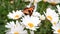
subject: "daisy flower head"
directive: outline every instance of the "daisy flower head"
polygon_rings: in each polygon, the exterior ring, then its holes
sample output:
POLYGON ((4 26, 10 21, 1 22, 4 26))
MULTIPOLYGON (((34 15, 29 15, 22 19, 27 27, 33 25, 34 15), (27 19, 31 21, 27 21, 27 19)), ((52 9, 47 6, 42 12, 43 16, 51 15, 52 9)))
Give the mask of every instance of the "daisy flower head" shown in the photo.
POLYGON ((17 20, 16 23, 16 24, 13 22, 11 22, 4 27, 9 28, 6 32, 6 34, 27 34, 27 31, 23 29, 25 28, 21 25, 20 24, 17 20), (12 23, 13 23, 13 24, 12 25, 12 23))
POLYGON ((52 8, 47 8, 45 15, 48 20, 51 21, 52 24, 56 24, 57 23, 59 19, 59 15, 55 12, 55 10, 50 9, 52 8))
POLYGON ((45 16, 40 14, 41 13, 39 13, 35 11, 36 12, 33 12, 32 16, 40 18, 40 20, 45 20, 45 16))
POLYGON ((28 16, 26 16, 22 19, 22 23, 27 27, 25 28, 32 30, 36 30, 36 28, 39 28, 37 27, 39 23, 42 24, 40 22, 42 21, 38 19, 40 18, 36 17, 35 17, 27 15, 28 16))
POLYGON ((43 15, 41 15, 40 18, 40 20, 45 20, 45 16, 43 15))
POLYGON ((9 17, 7 18, 14 19, 18 19, 23 16, 23 14, 21 10, 18 11, 17 9, 16 13, 13 9, 12 14, 10 11, 9 14, 7 16, 9 17))
POLYGON ((56 6, 59 14, 60 14, 60 6, 58 5, 56 6))
POLYGON ((60 34, 60 23, 58 23, 54 26, 52 26, 53 32, 55 34, 60 34))
POLYGON ((41 14, 35 11, 36 12, 33 12, 32 16, 36 17, 40 17, 41 14))

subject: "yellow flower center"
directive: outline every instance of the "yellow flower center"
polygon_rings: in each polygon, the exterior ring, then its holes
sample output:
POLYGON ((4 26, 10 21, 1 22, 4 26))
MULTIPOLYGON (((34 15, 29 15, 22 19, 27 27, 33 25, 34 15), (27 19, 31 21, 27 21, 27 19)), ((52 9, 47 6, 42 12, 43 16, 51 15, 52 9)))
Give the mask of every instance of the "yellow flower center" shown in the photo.
POLYGON ((19 17, 19 15, 17 15, 13 18, 18 19, 19 17))
POLYGON ((48 18, 51 22, 52 18, 51 16, 47 16, 47 20, 48 18))
POLYGON ((32 23, 28 23, 28 25, 30 28, 34 27, 34 24, 32 23))
POLYGON ((60 33, 60 29, 59 28, 57 32, 60 33))
POLYGON ((20 34, 18 32, 14 32, 14 34, 20 34))

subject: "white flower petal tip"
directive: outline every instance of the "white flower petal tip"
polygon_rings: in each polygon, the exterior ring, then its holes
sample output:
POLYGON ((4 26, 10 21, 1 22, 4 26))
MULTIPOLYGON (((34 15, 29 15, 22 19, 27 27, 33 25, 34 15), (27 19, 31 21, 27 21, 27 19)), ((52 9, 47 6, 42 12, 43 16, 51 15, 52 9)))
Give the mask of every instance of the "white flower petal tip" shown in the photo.
POLYGON ((60 6, 59 5, 55 6, 57 7, 58 13, 60 16, 60 6))
POLYGON ((29 8, 31 6, 28 5, 27 7, 29 8))

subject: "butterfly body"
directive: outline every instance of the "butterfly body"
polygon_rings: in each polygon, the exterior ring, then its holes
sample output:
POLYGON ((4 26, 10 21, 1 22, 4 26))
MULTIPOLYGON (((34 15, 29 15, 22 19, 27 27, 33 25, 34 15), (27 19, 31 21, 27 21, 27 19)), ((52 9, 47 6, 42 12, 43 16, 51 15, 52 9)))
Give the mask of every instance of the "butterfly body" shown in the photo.
POLYGON ((30 8, 26 7, 23 11, 24 14, 26 15, 30 15, 31 16, 35 7, 33 6, 29 7, 30 8))

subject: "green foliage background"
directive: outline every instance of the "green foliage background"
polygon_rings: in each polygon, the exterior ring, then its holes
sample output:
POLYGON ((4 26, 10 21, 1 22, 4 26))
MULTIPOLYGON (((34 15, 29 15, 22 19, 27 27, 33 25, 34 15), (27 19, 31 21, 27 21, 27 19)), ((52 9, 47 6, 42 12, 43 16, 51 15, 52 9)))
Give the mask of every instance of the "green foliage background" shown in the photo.
MULTIPOLYGON (((23 10, 29 3, 30 2, 26 2, 19 0, 0 0, 0 34, 5 34, 6 27, 5 29, 5 27, 6 23, 12 21, 12 19, 9 19, 7 16, 8 13, 11 12, 13 11, 11 10, 16 10, 14 11, 19 10, 23 10), (13 3, 10 2, 13 1, 13 3)), ((47 20, 45 20, 41 22, 42 24, 39 29, 36 29, 38 30, 33 33, 37 34, 53 34, 51 26, 53 25, 46 19, 47 20)), ((42 14, 44 13, 42 12, 47 10, 45 9, 50 5, 52 4, 50 4, 46 2, 46 3, 42 1, 38 3, 37 11, 42 14)), ((54 5, 53 8, 55 7, 54 5)), ((13 21, 15 21, 14 19, 13 21)))

